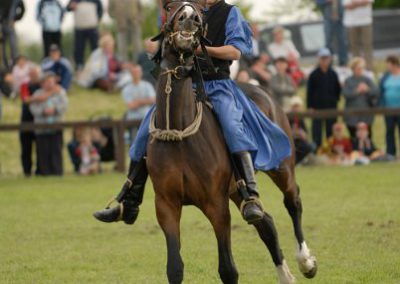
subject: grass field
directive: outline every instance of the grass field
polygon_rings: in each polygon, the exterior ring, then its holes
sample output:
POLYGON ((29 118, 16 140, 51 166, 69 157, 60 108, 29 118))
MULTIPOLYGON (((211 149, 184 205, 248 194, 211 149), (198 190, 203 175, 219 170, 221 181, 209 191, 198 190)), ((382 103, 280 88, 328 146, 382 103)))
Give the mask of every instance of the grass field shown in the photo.
MULTIPOLYGON (((120 224, 103 224, 95 221, 90 215, 117 191, 123 179, 122 175, 109 173, 104 175, 86 178, 69 175, 63 178, 40 178, 22 179, 14 177, 0 179, 0 284, 53 283, 166 283, 165 269, 166 257, 165 240, 156 222, 153 200, 154 195, 149 183, 146 193, 142 211, 137 222, 133 227, 120 224)), ((319 272, 314 280, 305 280, 298 271, 294 258, 294 240, 290 221, 283 206, 281 195, 266 177, 260 176, 259 180, 262 188, 262 198, 266 208, 274 217, 277 225, 282 247, 292 271, 300 283, 319 283, 334 284, 353 283, 400 284, 400 223, 399 190, 400 179, 398 163, 366 167, 344 168, 298 168, 298 180, 301 186, 304 205, 304 227, 308 243, 319 260, 319 272)), ((185 263, 185 283, 218 283, 216 242, 210 225, 197 209, 189 207, 183 211, 182 230, 182 252, 185 263)), ((245 224, 232 205, 233 221, 233 252, 240 275, 240 283, 276 283, 275 270, 266 249, 257 237, 254 229, 245 224)))

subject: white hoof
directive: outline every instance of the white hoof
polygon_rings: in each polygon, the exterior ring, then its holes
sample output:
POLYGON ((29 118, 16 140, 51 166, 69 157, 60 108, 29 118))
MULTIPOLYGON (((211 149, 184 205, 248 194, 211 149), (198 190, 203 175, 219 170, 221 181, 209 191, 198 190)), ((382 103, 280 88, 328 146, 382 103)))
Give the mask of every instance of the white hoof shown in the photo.
POLYGON ((310 251, 306 243, 304 241, 301 245, 301 247, 298 251, 296 257, 298 263, 299 269, 303 274, 306 278, 312 278, 316 275, 317 269, 317 262, 315 256, 312 256, 310 251))
POLYGON ((284 259, 282 265, 276 267, 278 275, 279 280, 278 284, 291 284, 295 283, 295 278, 291 273, 287 264, 285 260, 284 259))

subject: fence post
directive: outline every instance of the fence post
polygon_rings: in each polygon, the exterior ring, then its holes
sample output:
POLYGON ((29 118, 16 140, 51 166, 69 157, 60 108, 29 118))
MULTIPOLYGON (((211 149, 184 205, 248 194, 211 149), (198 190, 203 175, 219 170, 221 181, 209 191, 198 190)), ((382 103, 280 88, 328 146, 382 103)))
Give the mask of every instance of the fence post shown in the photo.
POLYGON ((124 134, 125 130, 124 123, 123 121, 119 121, 114 124, 113 128, 113 132, 115 144, 115 150, 116 166, 116 170, 119 172, 125 173, 126 170, 125 165, 125 147, 124 134))

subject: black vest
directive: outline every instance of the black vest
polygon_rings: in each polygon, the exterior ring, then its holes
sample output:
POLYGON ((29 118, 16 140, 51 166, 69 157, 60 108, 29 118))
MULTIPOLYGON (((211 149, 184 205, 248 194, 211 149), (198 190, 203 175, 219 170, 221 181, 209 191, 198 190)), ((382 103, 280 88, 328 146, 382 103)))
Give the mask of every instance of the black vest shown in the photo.
MULTIPOLYGON (((211 7, 205 14, 205 20, 208 27, 206 36, 211 42, 213 47, 219 47, 225 45, 226 35, 226 31, 225 26, 228 19, 229 14, 233 6, 226 3, 225 4, 225 0, 221 0, 211 7)), ((217 80, 230 79, 230 66, 232 62, 230 61, 213 58, 211 58, 215 67, 218 73, 213 75, 208 73, 207 64, 205 60, 200 60, 200 66, 202 71, 203 77, 205 81, 217 80)))

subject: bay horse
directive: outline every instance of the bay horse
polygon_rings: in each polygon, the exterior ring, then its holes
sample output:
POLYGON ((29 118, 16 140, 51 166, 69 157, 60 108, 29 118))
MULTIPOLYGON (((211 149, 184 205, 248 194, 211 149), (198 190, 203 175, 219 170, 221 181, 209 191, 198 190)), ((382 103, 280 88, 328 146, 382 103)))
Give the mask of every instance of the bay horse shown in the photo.
MULTIPOLYGON (((163 29, 164 37, 162 48, 161 73, 158 79, 157 87, 156 108, 153 114, 150 129, 151 138, 147 146, 147 168, 154 187, 156 211, 158 222, 165 235, 167 247, 167 275, 169 283, 182 283, 184 266, 180 253, 180 222, 183 205, 193 205, 199 208, 209 220, 213 227, 217 239, 219 258, 219 274, 223 284, 238 284, 238 274, 231 251, 231 234, 229 202, 230 198, 239 207, 242 201, 237 192, 232 166, 222 132, 212 110, 196 100, 191 73, 194 63, 194 51, 198 47, 203 30, 202 15, 202 5, 193 0, 184 1, 174 0, 168 6, 169 25, 163 29)), ((284 161, 278 169, 266 172, 283 193, 285 205, 292 219, 297 243, 297 259, 300 271, 308 278, 313 278, 317 271, 316 259, 311 254, 304 239, 301 222, 302 206, 295 177, 294 145, 288 120, 285 114, 265 92, 255 86, 243 85, 242 87, 250 99, 254 101, 269 119, 281 127, 290 139, 292 148, 292 156, 284 161)), ((278 236, 272 217, 265 212, 263 219, 254 225, 261 239, 269 250, 277 270, 279 284, 294 283, 295 280, 286 263, 278 241, 278 236)))

